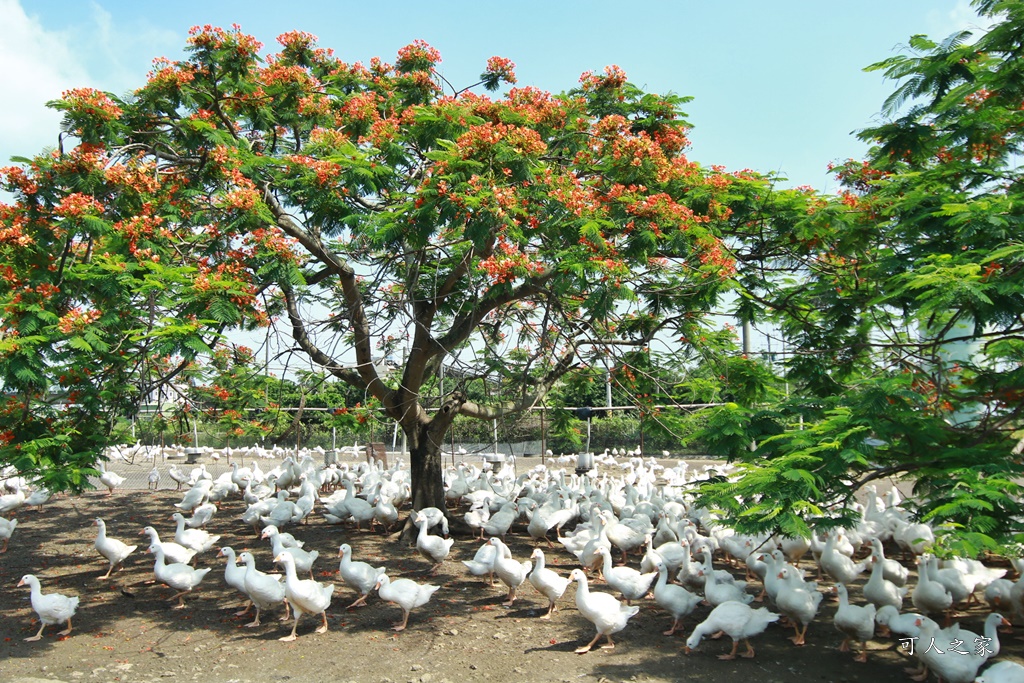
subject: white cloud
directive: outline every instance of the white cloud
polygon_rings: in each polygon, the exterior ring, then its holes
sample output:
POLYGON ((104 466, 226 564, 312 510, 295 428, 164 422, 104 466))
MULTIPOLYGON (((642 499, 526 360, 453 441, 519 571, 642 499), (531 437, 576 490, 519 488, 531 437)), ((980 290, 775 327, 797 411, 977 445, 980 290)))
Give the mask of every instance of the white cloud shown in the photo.
POLYGON ((95 77, 102 74, 103 82, 94 86, 120 95, 143 85, 145 76, 155 57, 164 56, 174 58, 184 45, 185 37, 177 33, 149 24, 128 25, 116 23, 112 14, 93 1, 90 6, 91 12, 91 27, 77 37, 83 41, 80 52, 89 58, 89 68, 95 77))
POLYGON ((185 40, 174 32, 147 25, 119 25, 106 10, 93 2, 84 21, 75 21, 71 27, 58 30, 46 25, 47 16, 26 13, 20 0, 0 0, 0 73, 4 74, 5 106, 0 108, 0 166, 7 165, 11 156, 31 156, 57 143, 61 115, 45 107, 46 102, 60 97, 63 91, 76 87, 89 86, 121 95, 143 84, 152 59, 164 51, 180 50, 185 40))
POLYGON ((44 146, 55 146, 60 118, 59 114, 45 108, 45 102, 59 97, 62 91, 84 82, 85 74, 68 48, 68 38, 58 32, 48 31, 36 20, 27 16, 17 0, 0 0, 0 73, 4 73, 5 106, 0 107, 0 129, 4 133, 0 141, 0 165, 6 165, 12 155, 32 156, 44 146))
POLYGON ((940 40, 958 31, 969 30, 975 35, 972 41, 991 28, 996 23, 984 17, 979 17, 970 0, 958 0, 954 7, 947 11, 932 10, 927 14, 928 34, 934 40, 940 40))

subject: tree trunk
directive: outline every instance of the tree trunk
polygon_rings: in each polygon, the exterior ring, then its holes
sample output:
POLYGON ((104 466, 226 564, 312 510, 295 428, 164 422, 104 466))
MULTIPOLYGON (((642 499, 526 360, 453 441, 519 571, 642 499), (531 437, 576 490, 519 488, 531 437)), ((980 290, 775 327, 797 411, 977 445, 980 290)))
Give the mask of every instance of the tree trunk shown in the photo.
MULTIPOLYGON (((441 439, 430 438, 432 423, 418 426, 416 437, 408 435, 410 450, 410 467, 413 509, 417 510, 433 506, 443 510, 445 503, 443 480, 443 466, 441 452, 441 439)), ((437 436, 443 437, 443 433, 437 436)))
MULTIPOLYGON (((443 465, 441 449, 445 436, 453 421, 457 408, 457 402, 447 402, 431 419, 424 421, 417 420, 402 424, 402 428, 407 437, 410 456, 410 467, 412 498, 412 509, 420 510, 426 507, 436 507, 441 510, 445 510, 445 493, 443 479, 443 465)), ((410 517, 403 530, 402 539, 411 542, 417 530, 410 517)))

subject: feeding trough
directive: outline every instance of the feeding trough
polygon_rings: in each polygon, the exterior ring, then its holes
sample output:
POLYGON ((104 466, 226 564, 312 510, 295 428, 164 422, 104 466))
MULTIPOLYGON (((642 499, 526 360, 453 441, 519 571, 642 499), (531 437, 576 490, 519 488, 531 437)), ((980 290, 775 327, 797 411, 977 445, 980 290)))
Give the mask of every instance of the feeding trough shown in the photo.
POLYGON ((493 452, 491 453, 485 453, 480 455, 485 469, 489 469, 496 472, 506 461, 506 457, 505 453, 493 452))
POLYGON ((577 457, 577 464, 574 472, 578 475, 584 475, 594 468, 594 454, 590 452, 579 453, 577 457))

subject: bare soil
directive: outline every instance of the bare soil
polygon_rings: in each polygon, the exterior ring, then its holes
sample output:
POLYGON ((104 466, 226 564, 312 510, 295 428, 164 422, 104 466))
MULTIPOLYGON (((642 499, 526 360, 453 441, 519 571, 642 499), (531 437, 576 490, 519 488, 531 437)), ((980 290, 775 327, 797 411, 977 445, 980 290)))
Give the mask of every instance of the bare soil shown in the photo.
MULTIPOLYGON (((278 642, 290 627, 270 615, 258 629, 243 628, 249 617, 233 615, 241 600, 223 582, 223 559, 207 552, 194 564, 215 567, 182 611, 171 609, 169 587, 145 582, 153 580, 153 562, 138 534, 144 525, 154 525, 165 540, 173 539, 174 523, 168 518, 182 494, 166 489, 160 491, 92 492, 74 498, 56 497, 40 511, 18 510, 19 524, 7 553, 0 556, 0 681, 39 678, 67 681, 147 681, 170 680, 210 682, 317 681, 429 682, 496 681, 733 681, 744 679, 760 683, 811 681, 861 683, 906 680, 902 668, 912 663, 894 639, 869 641, 869 663, 861 664, 837 650, 842 638, 830 622, 837 603, 827 600, 808 633, 806 647, 794 647, 787 638, 793 631, 774 625, 752 642, 758 653, 753 659, 717 660, 730 646, 728 639, 705 641, 694 654, 683 654, 684 637, 710 610, 701 606, 687 621, 684 633, 669 637, 661 634, 672 621, 651 599, 643 600, 640 612, 616 638, 616 648, 577 655, 573 650, 591 639, 595 630, 576 610, 571 585, 552 620, 542 621, 547 601, 526 584, 511 609, 501 606, 506 591, 470 575, 459 560, 471 559, 481 541, 458 536, 452 554, 435 576, 425 576, 430 565, 395 535, 328 525, 315 512, 310 522, 288 530, 322 554, 313 567, 318 580, 336 582, 327 633, 316 634, 317 619, 307 616, 300 622, 297 642, 278 642), (405 577, 442 585, 429 604, 412 612, 408 630, 394 634, 390 628, 402 611, 374 594, 365 608, 344 609, 357 596, 336 576, 338 546, 345 541, 353 546, 355 559, 386 565, 392 578, 405 577), (48 626, 40 642, 22 642, 38 629, 27 588, 15 586, 26 572, 38 576, 44 591, 80 596, 81 602, 70 636, 55 636, 60 627, 48 626), (140 546, 121 571, 102 581, 108 563, 93 549, 96 516, 106 520, 109 535, 140 546)), ((260 569, 271 570, 270 543, 258 540, 239 518, 245 504, 237 499, 224 504, 207 529, 222 536, 220 544, 253 551, 260 569)), ((515 558, 528 559, 532 545, 523 528, 517 525, 507 539, 515 558)), ((546 550, 549 566, 567 575, 575 560, 559 547, 546 550)), ((1002 658, 1024 658, 1024 645, 1004 636, 1002 658)), ((985 611, 978 607, 966 616, 977 633, 985 611)), ((859 587, 851 597, 860 602, 859 587)))

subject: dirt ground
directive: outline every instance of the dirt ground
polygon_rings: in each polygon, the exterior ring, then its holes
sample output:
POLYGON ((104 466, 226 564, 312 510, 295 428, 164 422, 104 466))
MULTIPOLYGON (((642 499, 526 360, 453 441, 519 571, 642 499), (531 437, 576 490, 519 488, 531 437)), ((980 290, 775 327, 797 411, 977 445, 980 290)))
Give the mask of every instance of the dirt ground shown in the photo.
MULTIPOLYGON (((616 648, 576 655, 574 649, 590 640, 595 631, 576 609, 571 585, 551 621, 540 621, 547 600, 525 584, 513 608, 503 608, 504 590, 470 575, 459 560, 471 559, 481 542, 460 536, 438 575, 425 577, 428 563, 396 537, 328 525, 315 513, 309 524, 288 530, 322 554, 313 567, 318 580, 336 582, 327 634, 313 633, 317 620, 306 615, 300 623, 297 642, 278 642, 291 625, 276 622, 273 612, 258 629, 242 628, 249 618, 233 614, 241 599, 223 583, 223 559, 207 552, 195 564, 214 568, 180 611, 165 600, 174 592, 162 585, 144 583, 153 578, 153 563, 138 532, 152 524, 166 541, 173 539, 174 523, 168 518, 182 494, 166 489, 160 491, 93 492, 73 498, 55 498, 40 511, 21 509, 9 552, 0 557, 0 681, 36 678, 66 681, 144 681, 173 680, 209 682, 349 681, 437 683, 471 681, 735 681, 741 677, 765 683, 796 681, 869 682, 905 680, 902 669, 909 661, 895 640, 872 640, 868 664, 855 663, 849 653, 837 652, 842 638, 830 622, 836 603, 827 600, 808 633, 806 647, 795 647, 786 639, 792 632, 774 624, 754 641, 756 658, 719 661, 715 656, 729 650, 729 640, 707 641, 688 657, 682 652, 685 637, 710 609, 702 606, 687 620, 684 634, 662 636, 672 620, 650 599, 642 601, 641 611, 616 638, 616 648), (402 611, 373 594, 367 607, 345 611, 355 595, 337 576, 339 544, 351 543, 355 559, 386 565, 392 578, 406 577, 442 585, 430 603, 413 611, 407 630, 398 634, 389 630, 402 611), (59 627, 48 626, 40 642, 22 642, 38 630, 27 587, 15 587, 26 572, 38 576, 44 591, 81 596, 71 635, 56 637, 59 627), (141 546, 109 580, 100 580, 108 565, 93 548, 96 516, 105 519, 109 535, 141 546)), ((246 504, 236 499, 223 505, 207 529, 222 536, 219 544, 254 551, 259 569, 271 570, 270 542, 258 540, 239 517, 246 504)), ((508 540, 515 558, 528 559, 532 545, 523 528, 517 525, 508 540)), ((566 576, 575 560, 560 547, 547 550, 548 565, 566 576)), ((1024 659, 1024 644, 1004 637, 1002 658, 1024 659)), ((968 622, 980 633, 984 610, 970 612, 968 622)))

